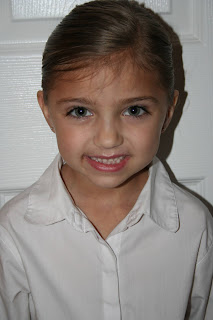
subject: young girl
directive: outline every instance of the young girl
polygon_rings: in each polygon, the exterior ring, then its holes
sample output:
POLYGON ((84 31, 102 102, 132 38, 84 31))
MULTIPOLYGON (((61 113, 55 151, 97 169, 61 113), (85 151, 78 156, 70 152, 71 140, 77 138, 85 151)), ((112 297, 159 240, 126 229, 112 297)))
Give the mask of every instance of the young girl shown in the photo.
POLYGON ((77 7, 65 18, 54 31, 47 42, 43 57, 42 91, 38 91, 38 102, 51 129, 56 135, 60 153, 38 181, 24 192, 5 205, 0 215, 0 318, 14 320, 38 319, 43 320, 107 320, 192 320, 213 319, 213 298, 211 289, 213 261, 212 254, 213 228, 212 218, 202 203, 187 192, 172 184, 165 169, 156 157, 161 133, 165 131, 172 117, 179 93, 174 89, 174 78, 171 43, 165 30, 154 13, 135 1, 121 0, 96 0, 77 7))

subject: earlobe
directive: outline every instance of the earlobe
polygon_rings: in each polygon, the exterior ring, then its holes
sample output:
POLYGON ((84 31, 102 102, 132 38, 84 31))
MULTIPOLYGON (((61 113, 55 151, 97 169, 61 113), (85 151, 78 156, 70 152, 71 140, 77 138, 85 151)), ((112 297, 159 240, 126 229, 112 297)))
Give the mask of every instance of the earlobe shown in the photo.
POLYGON ((179 91, 178 90, 174 90, 174 95, 173 102, 171 106, 169 106, 166 116, 162 129, 161 133, 165 132, 171 121, 175 110, 175 108, 177 104, 179 93, 179 91))
POLYGON ((48 106, 46 105, 44 99, 44 95, 43 90, 42 92, 41 90, 37 92, 37 98, 39 105, 46 120, 50 128, 54 133, 54 127, 52 123, 50 114, 48 106))

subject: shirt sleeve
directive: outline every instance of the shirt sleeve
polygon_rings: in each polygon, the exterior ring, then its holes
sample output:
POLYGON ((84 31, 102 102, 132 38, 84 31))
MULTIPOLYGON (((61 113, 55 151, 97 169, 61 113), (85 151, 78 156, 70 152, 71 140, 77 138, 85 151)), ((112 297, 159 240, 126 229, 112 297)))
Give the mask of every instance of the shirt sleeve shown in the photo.
POLYGON ((190 299, 187 310, 187 314, 185 320, 213 320, 213 287, 212 283, 213 275, 213 248, 212 244, 210 248, 202 259, 198 263, 195 270, 193 285, 191 293, 190 299))
POLYGON ((24 269, 20 256, 17 249, 4 228, 0 226, 0 310, 1 320, 27 320, 31 319, 30 313, 31 297, 29 290, 27 281, 24 269))

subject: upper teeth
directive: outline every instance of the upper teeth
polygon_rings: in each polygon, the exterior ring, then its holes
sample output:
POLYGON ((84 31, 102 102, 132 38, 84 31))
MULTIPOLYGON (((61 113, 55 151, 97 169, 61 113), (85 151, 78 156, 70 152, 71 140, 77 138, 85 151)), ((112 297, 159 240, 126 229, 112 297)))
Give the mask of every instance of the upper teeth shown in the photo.
POLYGON ((119 156, 121 157, 107 159, 101 158, 91 157, 91 159, 97 162, 99 162, 105 164, 117 164, 121 162, 124 158, 124 156, 119 156))

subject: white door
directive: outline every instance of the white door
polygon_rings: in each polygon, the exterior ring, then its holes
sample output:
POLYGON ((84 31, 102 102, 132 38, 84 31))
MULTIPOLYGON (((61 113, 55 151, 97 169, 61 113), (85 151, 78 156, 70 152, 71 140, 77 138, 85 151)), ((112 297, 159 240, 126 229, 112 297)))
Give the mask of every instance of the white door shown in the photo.
MULTIPOLYGON (((44 170, 49 164, 57 152, 55 137, 47 126, 36 101, 36 92, 40 89, 41 73, 41 57, 45 42, 49 34, 64 15, 75 5, 85 1, 59 0, 0 0, 0 112, 0 206, 2 206, 5 202, 38 179, 44 170)), ((213 201, 213 95, 213 0, 146 0, 146 4, 161 14, 164 19, 172 25, 179 35, 182 44, 185 75, 185 94, 182 94, 180 105, 170 129, 163 139, 165 143, 161 152, 166 158, 166 162, 174 173, 178 181, 201 196, 211 209, 213 201), (172 132, 176 125, 179 121, 177 128, 172 132), (185 105, 183 102, 186 96, 185 105)), ((183 85, 184 80, 180 66, 180 80, 183 85)))

